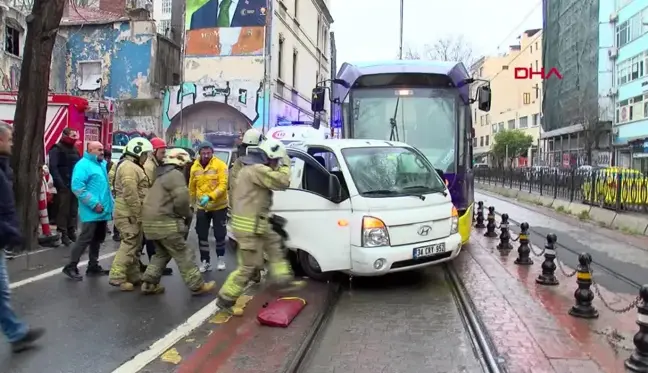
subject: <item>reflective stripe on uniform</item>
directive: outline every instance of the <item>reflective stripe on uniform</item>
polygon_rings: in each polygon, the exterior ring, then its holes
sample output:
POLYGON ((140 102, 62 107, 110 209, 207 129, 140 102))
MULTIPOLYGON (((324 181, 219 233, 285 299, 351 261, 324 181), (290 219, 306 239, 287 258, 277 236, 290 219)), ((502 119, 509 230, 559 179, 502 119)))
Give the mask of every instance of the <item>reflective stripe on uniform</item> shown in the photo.
POLYGON ((233 230, 241 232, 252 233, 258 233, 265 232, 268 227, 267 221, 264 219, 251 218, 237 215, 232 215, 231 219, 230 224, 233 230))

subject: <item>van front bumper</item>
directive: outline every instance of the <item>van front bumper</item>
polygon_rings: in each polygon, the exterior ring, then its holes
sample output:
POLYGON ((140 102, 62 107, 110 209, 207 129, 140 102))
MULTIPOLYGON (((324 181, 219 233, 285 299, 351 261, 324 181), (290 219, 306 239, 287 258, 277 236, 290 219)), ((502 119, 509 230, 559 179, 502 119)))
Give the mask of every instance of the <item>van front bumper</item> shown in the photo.
POLYGON ((437 264, 453 260, 460 253, 462 246, 462 240, 461 235, 457 233, 444 238, 410 245, 404 245, 393 247, 367 247, 351 246, 351 269, 343 272, 357 276, 377 276, 389 273, 406 271, 437 264), (445 243, 446 252, 435 254, 430 256, 414 259, 413 255, 414 249, 441 243, 445 243))

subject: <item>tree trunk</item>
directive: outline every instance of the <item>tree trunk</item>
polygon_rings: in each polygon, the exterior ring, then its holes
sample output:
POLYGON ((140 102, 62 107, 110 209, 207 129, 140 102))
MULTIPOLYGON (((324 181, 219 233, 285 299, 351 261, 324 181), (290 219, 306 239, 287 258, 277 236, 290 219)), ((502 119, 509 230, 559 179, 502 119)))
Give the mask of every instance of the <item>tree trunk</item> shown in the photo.
POLYGON ((35 0, 31 14, 27 18, 27 27, 19 88, 14 121, 14 145, 12 163, 15 176, 14 192, 15 192, 18 217, 21 225, 21 230, 25 239, 21 250, 36 248, 38 244, 38 196, 41 184, 40 170, 44 160, 44 138, 49 87, 50 68, 53 49, 66 0, 35 0))

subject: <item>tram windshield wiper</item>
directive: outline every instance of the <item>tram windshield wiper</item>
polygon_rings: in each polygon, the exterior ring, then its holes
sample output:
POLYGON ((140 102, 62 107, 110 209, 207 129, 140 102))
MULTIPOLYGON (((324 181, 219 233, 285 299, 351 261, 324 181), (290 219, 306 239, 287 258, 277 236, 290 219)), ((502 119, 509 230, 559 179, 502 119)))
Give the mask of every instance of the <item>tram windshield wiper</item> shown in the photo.
POLYGON ((397 120, 396 120, 398 112, 398 108, 400 100, 400 95, 397 99, 394 111, 394 114, 392 118, 390 118, 391 131, 390 136, 390 141, 400 141, 399 138, 397 124, 397 120))

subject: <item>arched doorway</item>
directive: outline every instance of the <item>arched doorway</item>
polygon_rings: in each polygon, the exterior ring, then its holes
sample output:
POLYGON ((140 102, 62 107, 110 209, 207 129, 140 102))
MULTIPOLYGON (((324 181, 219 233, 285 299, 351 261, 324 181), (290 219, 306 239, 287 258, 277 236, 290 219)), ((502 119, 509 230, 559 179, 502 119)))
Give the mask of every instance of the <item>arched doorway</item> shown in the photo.
POLYGON ((167 129, 166 133, 166 137, 169 143, 175 146, 194 148, 207 137, 220 136, 229 136, 238 135, 244 132, 251 127, 251 122, 246 116, 234 108, 226 104, 212 101, 204 101, 192 105, 185 108, 171 119, 171 123, 167 129))

